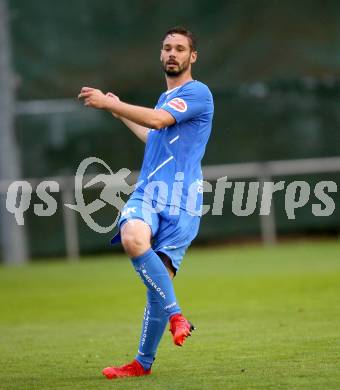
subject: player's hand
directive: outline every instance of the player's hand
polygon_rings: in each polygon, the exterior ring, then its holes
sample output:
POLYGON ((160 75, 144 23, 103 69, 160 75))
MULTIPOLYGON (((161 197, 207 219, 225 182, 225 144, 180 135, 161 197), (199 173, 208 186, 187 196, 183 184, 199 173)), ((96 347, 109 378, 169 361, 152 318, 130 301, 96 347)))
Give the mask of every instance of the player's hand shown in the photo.
MULTIPOLYGON (((121 99, 117 98, 119 97, 115 95, 111 92, 107 92, 109 93, 106 93, 106 97, 108 97, 115 100, 115 101, 119 101, 121 99)), ((113 112, 111 112, 114 117, 118 119, 120 119, 120 116, 116 114, 113 112)))
POLYGON ((100 109, 106 109, 108 104, 108 97, 104 95, 104 94, 101 90, 89 87, 83 87, 81 90, 80 94, 78 95, 78 99, 84 99, 84 106, 100 109))

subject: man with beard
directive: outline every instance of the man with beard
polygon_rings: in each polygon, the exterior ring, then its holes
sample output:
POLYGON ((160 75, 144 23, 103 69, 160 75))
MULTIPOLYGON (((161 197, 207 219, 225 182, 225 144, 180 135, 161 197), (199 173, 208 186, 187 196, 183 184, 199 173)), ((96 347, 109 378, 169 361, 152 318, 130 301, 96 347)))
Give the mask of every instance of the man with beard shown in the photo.
POLYGON ((192 78, 191 69, 197 58, 196 42, 192 33, 183 27, 176 27, 167 31, 163 38, 160 58, 163 68, 167 85, 167 91, 162 93, 154 109, 131 105, 121 101, 116 95, 110 92, 105 95, 98 89, 83 87, 79 95, 84 101, 85 106, 107 110, 120 120, 140 139, 146 143, 144 158, 138 182, 133 193, 123 209, 119 222, 119 232, 111 242, 121 242, 135 269, 147 288, 147 298, 138 353, 132 363, 118 367, 106 367, 102 373, 109 379, 121 377, 147 375, 151 373, 151 367, 155 359, 157 349, 167 323, 170 322, 170 329, 174 344, 181 346, 194 329, 193 325, 183 316, 176 297, 172 281, 187 249, 197 234, 199 227, 202 203, 202 180, 201 161, 211 132, 213 113, 213 99, 211 93, 206 85, 192 78))

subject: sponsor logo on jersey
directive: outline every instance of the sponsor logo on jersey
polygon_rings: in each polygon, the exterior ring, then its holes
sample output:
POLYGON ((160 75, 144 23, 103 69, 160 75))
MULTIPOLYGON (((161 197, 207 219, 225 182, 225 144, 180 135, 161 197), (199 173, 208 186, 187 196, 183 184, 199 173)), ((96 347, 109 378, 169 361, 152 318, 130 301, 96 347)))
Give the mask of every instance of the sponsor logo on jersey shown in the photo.
POLYGON ((179 98, 175 98, 173 99, 166 104, 175 110, 179 112, 183 112, 187 111, 187 104, 183 99, 179 98))

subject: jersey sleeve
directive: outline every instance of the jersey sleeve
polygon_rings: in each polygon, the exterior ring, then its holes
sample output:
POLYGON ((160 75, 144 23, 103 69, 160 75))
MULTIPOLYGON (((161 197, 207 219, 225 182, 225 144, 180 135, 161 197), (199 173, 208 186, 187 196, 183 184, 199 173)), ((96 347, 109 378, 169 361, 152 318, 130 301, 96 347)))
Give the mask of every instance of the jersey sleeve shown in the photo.
POLYGON ((184 88, 174 97, 161 107, 163 109, 170 113, 175 119, 177 123, 180 123, 194 118, 208 112, 211 106, 211 96, 210 92, 207 88, 191 87, 184 88))

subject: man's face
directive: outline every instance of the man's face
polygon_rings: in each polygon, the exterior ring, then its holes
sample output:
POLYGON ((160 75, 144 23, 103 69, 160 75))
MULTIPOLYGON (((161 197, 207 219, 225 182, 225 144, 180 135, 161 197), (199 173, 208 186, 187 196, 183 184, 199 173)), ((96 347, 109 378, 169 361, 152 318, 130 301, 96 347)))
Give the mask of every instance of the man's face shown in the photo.
POLYGON ((197 52, 191 50, 189 40, 186 36, 179 34, 172 34, 167 36, 163 42, 163 45, 161 51, 161 57, 160 57, 165 73, 170 77, 174 77, 178 76, 187 70, 191 68, 191 64, 195 62, 197 56, 197 52))

